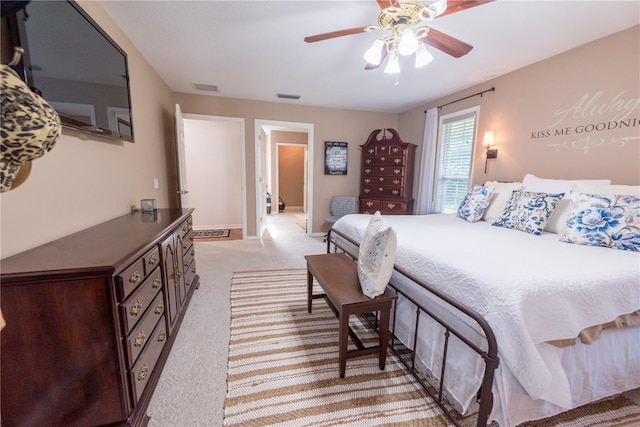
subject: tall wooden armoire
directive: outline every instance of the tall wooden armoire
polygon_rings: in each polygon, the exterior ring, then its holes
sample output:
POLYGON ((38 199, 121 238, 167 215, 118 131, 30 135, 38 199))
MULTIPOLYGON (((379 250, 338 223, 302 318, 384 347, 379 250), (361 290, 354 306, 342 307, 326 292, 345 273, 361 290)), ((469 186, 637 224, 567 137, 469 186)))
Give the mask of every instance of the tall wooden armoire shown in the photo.
POLYGON ((413 200, 412 196, 415 153, 416 145, 402 141, 397 131, 393 129, 377 129, 370 134, 365 144, 361 145, 362 151, 361 173, 359 203, 359 213, 372 214, 379 210, 381 214, 413 214, 413 200))

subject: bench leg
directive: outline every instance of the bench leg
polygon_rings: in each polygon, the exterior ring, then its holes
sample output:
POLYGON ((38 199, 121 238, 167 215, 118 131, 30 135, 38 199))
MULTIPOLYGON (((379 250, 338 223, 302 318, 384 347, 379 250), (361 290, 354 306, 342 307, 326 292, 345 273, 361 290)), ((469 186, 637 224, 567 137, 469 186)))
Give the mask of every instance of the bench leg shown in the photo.
POLYGON ((390 307, 380 310, 380 346, 379 365, 379 369, 384 370, 385 368, 387 352, 387 346, 389 338, 390 307))
POLYGON ((313 279, 314 279, 312 274, 308 269, 307 280, 308 278, 307 285, 308 313, 312 313, 312 299, 313 283, 313 279))
POLYGON ((348 337, 349 329, 349 315, 340 312, 339 317, 339 372, 340 378, 344 378, 345 376, 346 365, 347 357, 348 337))

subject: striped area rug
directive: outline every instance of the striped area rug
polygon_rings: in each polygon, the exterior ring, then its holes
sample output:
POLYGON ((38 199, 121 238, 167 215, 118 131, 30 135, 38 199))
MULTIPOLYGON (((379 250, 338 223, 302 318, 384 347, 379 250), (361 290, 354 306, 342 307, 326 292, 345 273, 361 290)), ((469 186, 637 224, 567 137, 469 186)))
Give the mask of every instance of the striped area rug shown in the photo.
MULTIPOLYGON (((379 371, 376 355, 347 360, 345 379, 338 378, 338 321, 322 299, 313 301, 313 313, 307 313, 306 290, 306 269, 244 272, 235 273, 231 284, 231 330, 227 380, 228 388, 224 410, 224 426, 267 426, 316 427, 339 426, 404 426, 439 427, 452 425, 392 354, 388 355, 385 371, 379 371)), ((623 396, 585 406, 551 418, 524 424, 520 427, 603 427, 640 425, 640 405, 623 396)), ((352 315, 351 325, 365 345, 375 344, 377 336, 352 315)), ((476 424, 472 416, 460 421, 464 427, 476 424)))
MULTIPOLYGON (((382 425, 405 426, 443 426, 448 424, 446 418, 415 381, 392 355, 388 355, 385 371, 379 370, 377 355, 347 360, 346 377, 341 379, 338 372, 338 321, 323 300, 314 300, 312 314, 307 313, 306 290, 306 270, 237 272, 233 277, 231 289, 231 330, 228 369, 228 389, 224 411, 224 426, 361 426, 382 425)), ((377 342, 377 337, 352 316, 352 327, 366 346, 377 342)))

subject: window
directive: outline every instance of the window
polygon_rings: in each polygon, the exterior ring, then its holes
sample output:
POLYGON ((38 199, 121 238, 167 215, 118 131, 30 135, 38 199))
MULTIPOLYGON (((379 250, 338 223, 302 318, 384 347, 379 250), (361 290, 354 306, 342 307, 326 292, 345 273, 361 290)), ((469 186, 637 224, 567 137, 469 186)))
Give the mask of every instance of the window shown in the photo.
POLYGON ((455 213, 468 190, 470 176, 477 117, 477 107, 441 117, 440 128, 440 136, 438 146, 438 156, 435 198, 435 212, 444 213, 455 213))

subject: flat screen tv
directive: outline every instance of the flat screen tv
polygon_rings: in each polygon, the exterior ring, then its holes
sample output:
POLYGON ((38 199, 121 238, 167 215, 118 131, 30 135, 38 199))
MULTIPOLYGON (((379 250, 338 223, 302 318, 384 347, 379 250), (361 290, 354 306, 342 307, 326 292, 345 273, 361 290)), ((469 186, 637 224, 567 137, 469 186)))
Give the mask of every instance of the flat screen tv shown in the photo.
POLYGON ((22 28, 20 41, 25 49, 24 74, 30 87, 41 95, 59 114, 64 126, 112 138, 133 142, 133 130, 128 73, 127 54, 73 1, 31 1, 25 7, 24 20, 17 25, 22 28))

